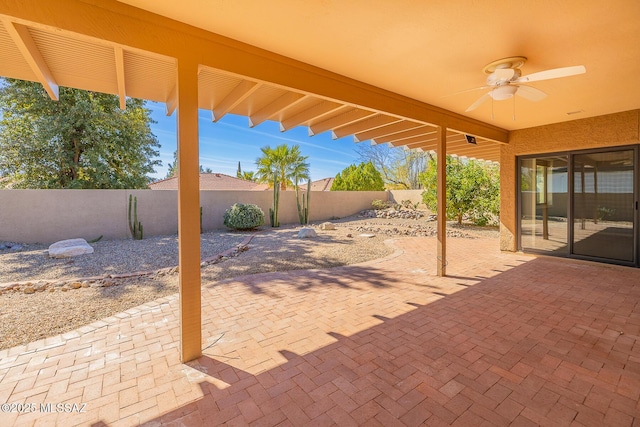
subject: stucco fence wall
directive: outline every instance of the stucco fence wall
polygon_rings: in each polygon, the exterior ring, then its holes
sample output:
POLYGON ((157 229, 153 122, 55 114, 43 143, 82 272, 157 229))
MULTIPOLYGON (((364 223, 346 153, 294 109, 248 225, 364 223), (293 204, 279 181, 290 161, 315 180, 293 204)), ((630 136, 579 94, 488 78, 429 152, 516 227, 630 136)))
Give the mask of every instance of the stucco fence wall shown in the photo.
MULTIPOLYGON (((0 190, 0 240, 27 243, 50 243, 67 238, 83 238, 90 240, 101 236, 105 239, 121 239, 130 238, 128 223, 128 201, 130 193, 137 198, 137 212, 139 221, 143 224, 145 236, 177 234, 177 191, 173 190, 0 190)), ((385 191, 371 192, 319 192, 310 192, 310 221, 316 222, 352 215, 371 206, 373 199, 389 200, 390 193, 385 191)), ((225 210, 235 203, 250 203, 258 205, 265 213, 265 219, 268 225, 268 212, 272 205, 273 195, 272 191, 201 191, 201 205, 203 209, 203 230, 224 229, 223 218, 225 210)), ((294 191, 280 192, 279 218, 281 224, 299 224, 294 191)))

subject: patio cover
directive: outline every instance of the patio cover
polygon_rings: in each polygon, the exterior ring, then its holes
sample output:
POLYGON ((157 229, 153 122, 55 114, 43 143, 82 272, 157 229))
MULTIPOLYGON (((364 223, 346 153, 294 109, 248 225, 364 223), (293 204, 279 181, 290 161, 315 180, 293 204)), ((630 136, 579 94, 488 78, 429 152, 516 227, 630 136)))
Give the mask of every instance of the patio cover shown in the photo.
MULTIPOLYGON (((113 1, 60 0, 44 2, 26 1, 0 1, 0 76, 41 82, 51 98, 57 99, 59 85, 120 95, 122 109, 127 96, 166 103, 167 114, 178 112, 178 161, 180 165, 179 208, 179 234, 181 317, 181 355, 184 362, 201 356, 201 346, 198 154, 198 108, 210 110, 214 122, 229 114, 247 115, 251 127, 270 119, 278 121, 283 131, 302 125, 308 126, 310 135, 331 131, 335 138, 353 135, 356 141, 370 141, 425 151, 436 150, 441 158, 448 154, 495 161, 499 160, 500 144, 509 141, 506 130, 288 58, 113 1), (475 135, 477 144, 468 144, 464 135, 475 135)), ((438 162, 439 176, 438 233, 438 275, 445 275, 446 257, 444 199, 445 173, 444 162, 438 162)))

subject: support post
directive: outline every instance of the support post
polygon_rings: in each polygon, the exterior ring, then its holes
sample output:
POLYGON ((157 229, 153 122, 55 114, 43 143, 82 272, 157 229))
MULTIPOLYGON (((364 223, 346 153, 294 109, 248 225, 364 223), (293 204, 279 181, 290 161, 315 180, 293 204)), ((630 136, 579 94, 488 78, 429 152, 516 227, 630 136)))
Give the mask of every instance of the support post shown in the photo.
POLYGON ((441 277, 446 276, 446 267, 447 263, 446 258, 446 172, 446 128, 439 126, 438 131, 437 160, 437 237, 438 241, 437 246, 437 275, 441 277))
POLYGON ((200 357, 202 353, 201 314, 200 232, 199 227, 199 164, 198 141, 198 63, 181 60, 178 64, 177 128, 178 194, 178 220, 180 319, 180 354, 181 362, 185 363, 200 357))

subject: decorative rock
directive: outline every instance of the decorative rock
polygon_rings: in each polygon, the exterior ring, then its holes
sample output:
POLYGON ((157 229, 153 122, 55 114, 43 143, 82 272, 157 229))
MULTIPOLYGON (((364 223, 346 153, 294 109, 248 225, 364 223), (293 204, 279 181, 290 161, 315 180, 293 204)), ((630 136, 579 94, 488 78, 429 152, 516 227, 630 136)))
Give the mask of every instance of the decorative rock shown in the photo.
POLYGON ((317 237, 317 235, 316 231, 312 228, 305 227, 305 228, 300 229, 298 233, 298 238, 312 238, 317 237))
POLYGON ((70 284, 69 287, 73 289, 78 289, 82 287, 82 284, 78 282, 74 282, 70 284))
POLYGON ((368 238, 372 238, 376 236, 373 234, 360 234, 359 237, 368 238))
POLYGON ((335 230, 336 228, 334 224, 330 222, 325 222, 320 225, 321 230, 335 230))
POLYGON ((31 294, 35 293, 35 289, 32 287, 25 287, 23 291, 26 294, 31 294))
POLYGON ((70 239, 66 240, 60 241, 49 246, 49 256, 53 258, 65 258, 72 257, 84 254, 90 254, 94 252, 94 249, 83 239, 70 239))

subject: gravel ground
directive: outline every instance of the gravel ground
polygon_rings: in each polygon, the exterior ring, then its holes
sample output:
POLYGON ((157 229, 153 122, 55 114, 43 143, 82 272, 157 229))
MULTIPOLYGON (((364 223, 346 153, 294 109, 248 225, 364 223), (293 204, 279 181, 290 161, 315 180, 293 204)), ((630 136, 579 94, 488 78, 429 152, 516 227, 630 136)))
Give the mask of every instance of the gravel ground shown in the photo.
MULTIPOLYGON (((250 234, 254 236, 247 249, 219 263, 208 265, 202 269, 202 284, 224 286, 221 280, 248 274, 297 269, 326 268, 358 263, 386 256, 393 250, 383 242, 388 238, 421 235, 435 235, 435 221, 352 217, 331 222, 336 225, 336 230, 321 230, 318 224, 314 225, 319 236, 313 239, 297 239, 297 232, 300 227, 262 228, 258 233, 218 231, 202 234, 202 259, 207 258, 235 247, 250 234), (374 237, 361 237, 360 234, 374 234, 374 237)), ((152 300, 176 293, 178 289, 178 274, 164 275, 152 275, 112 280, 114 286, 38 292, 31 294, 8 292, 0 295, 0 350, 69 331, 152 300)), ((129 240, 103 241, 93 244, 94 254, 81 256, 71 260, 49 260, 44 246, 26 245, 20 252, 0 251, 0 283, 41 279, 67 280, 80 277, 148 271, 177 265, 177 236, 160 236, 137 241, 129 240)), ((451 224, 447 234, 452 237, 471 238, 478 235, 498 237, 497 229, 488 228, 462 227, 451 224)))

